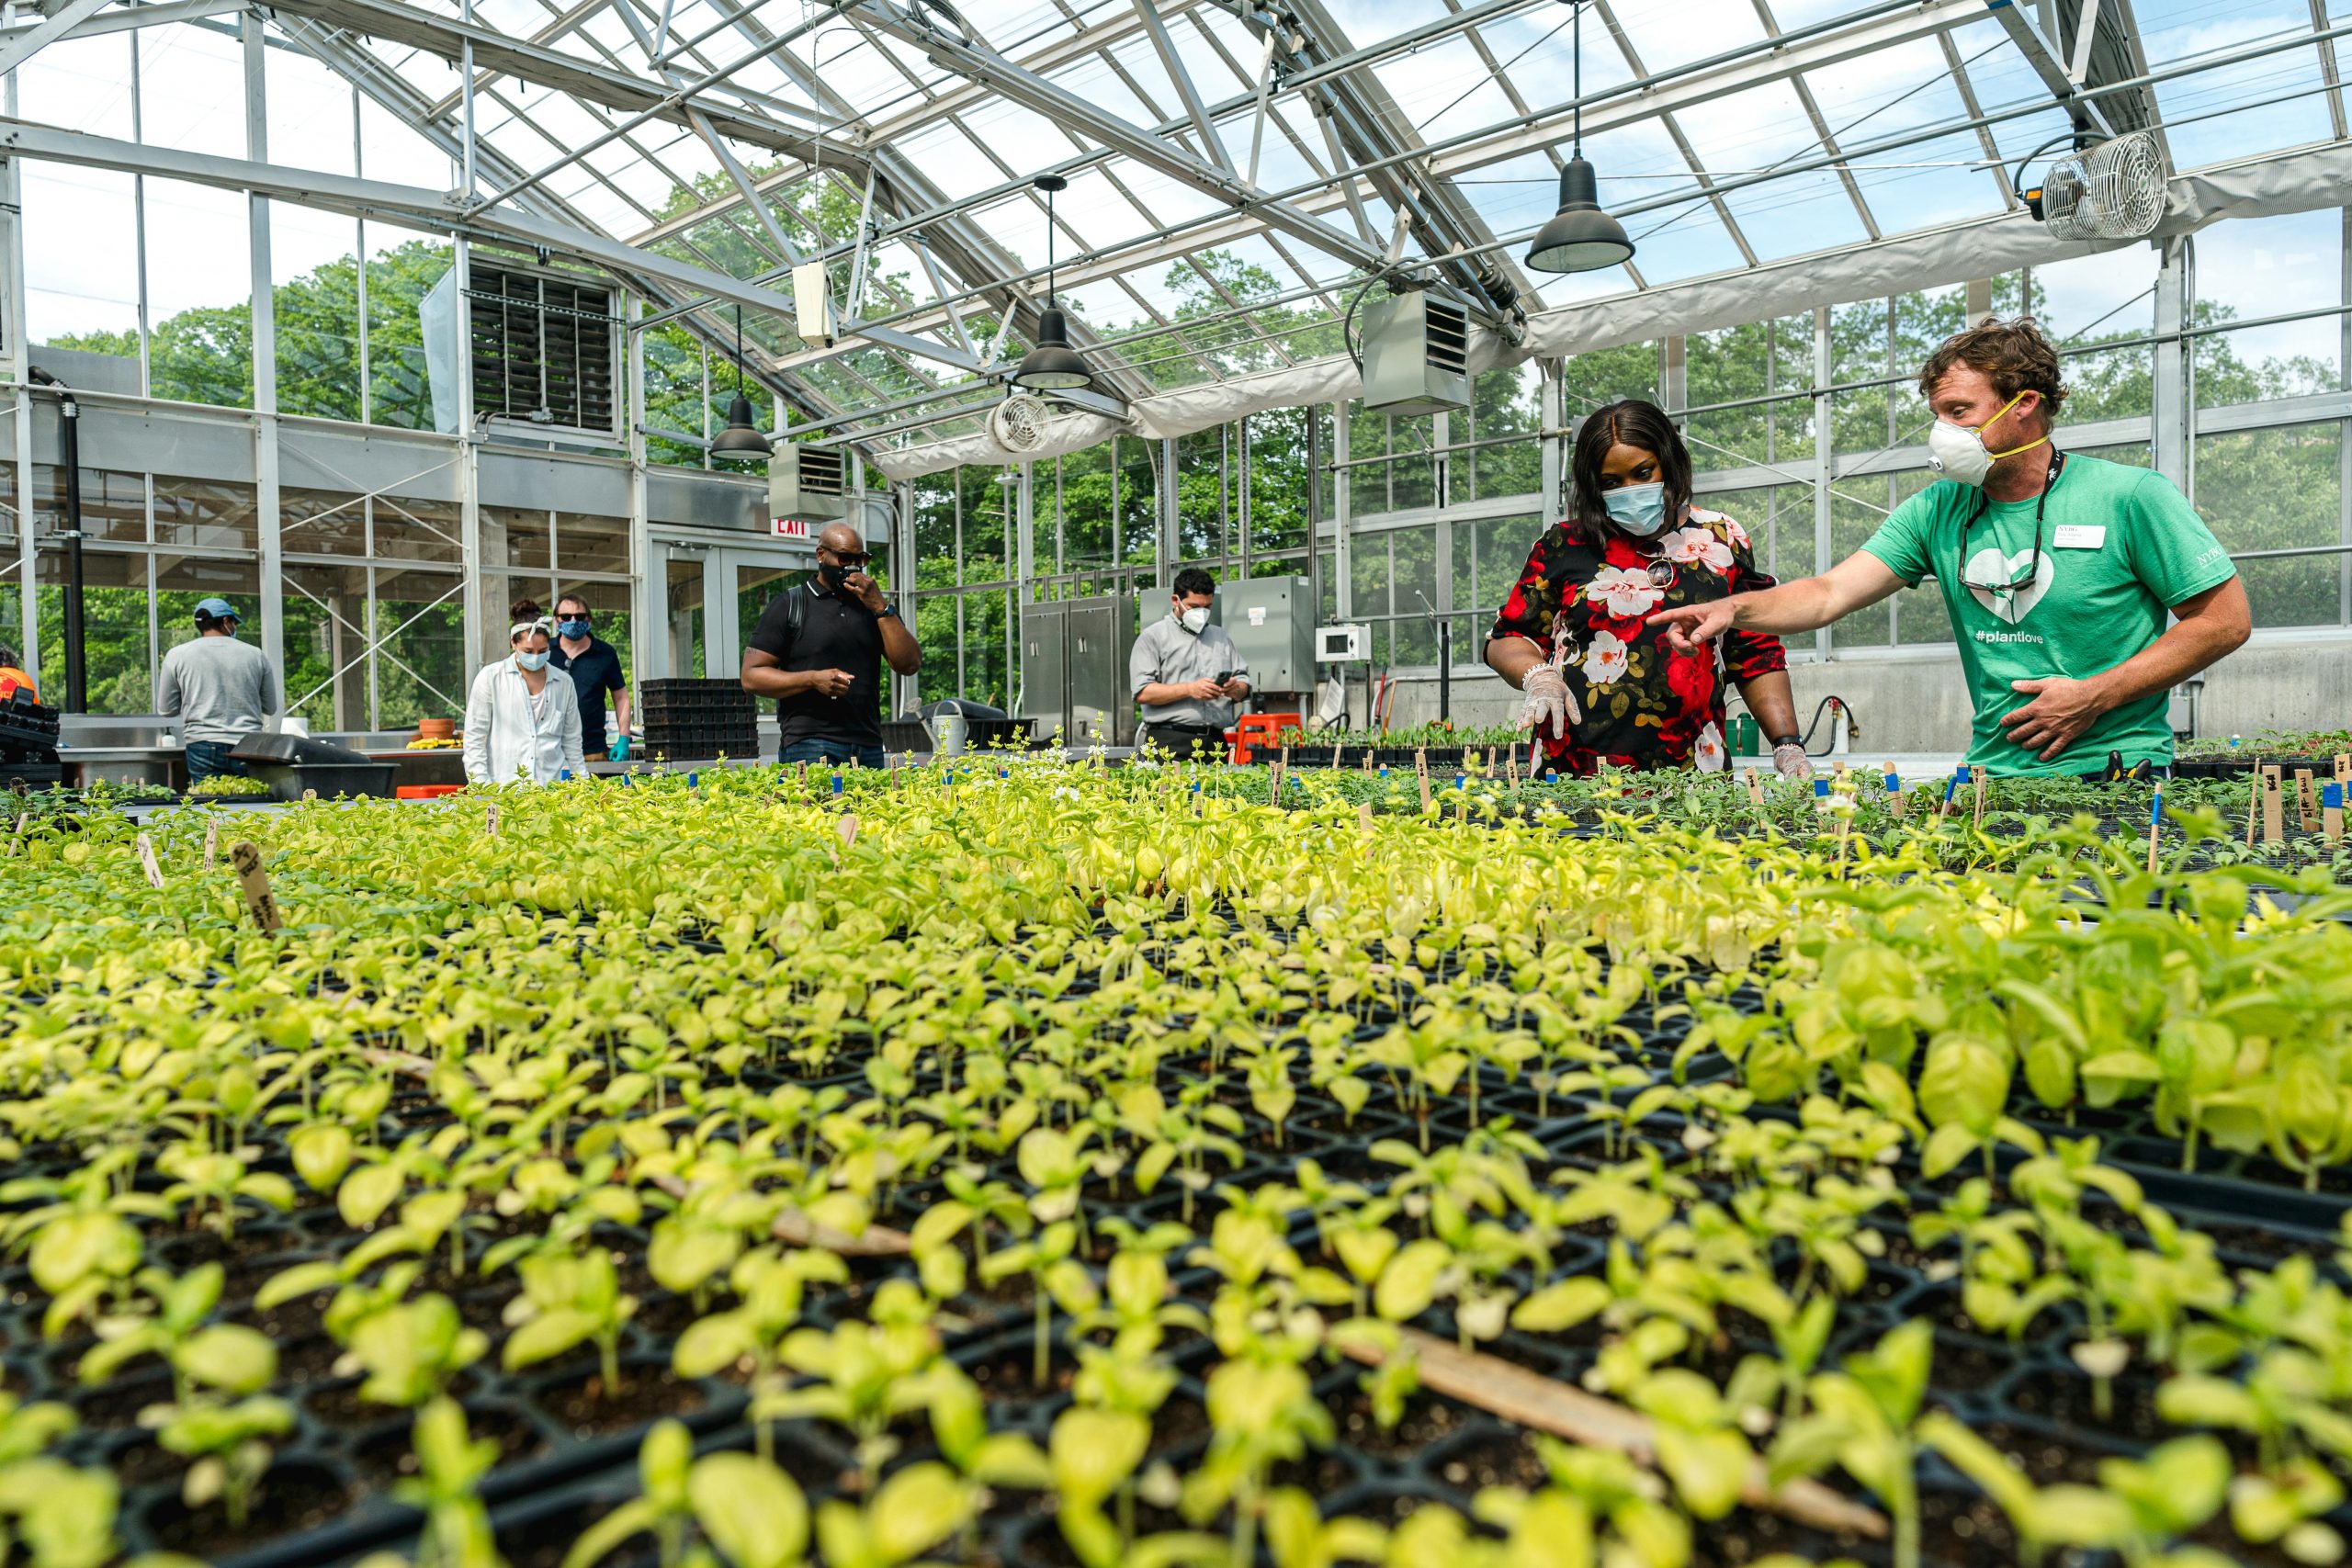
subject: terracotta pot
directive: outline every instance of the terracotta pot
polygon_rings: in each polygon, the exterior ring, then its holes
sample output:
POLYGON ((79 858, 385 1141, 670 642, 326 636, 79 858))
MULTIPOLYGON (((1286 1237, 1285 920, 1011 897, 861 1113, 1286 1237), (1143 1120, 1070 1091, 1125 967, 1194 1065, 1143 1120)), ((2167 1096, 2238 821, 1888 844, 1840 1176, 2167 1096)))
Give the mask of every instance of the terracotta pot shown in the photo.
POLYGON ((448 718, 426 718, 420 721, 418 734, 419 739, 449 739, 454 737, 456 721, 448 718))

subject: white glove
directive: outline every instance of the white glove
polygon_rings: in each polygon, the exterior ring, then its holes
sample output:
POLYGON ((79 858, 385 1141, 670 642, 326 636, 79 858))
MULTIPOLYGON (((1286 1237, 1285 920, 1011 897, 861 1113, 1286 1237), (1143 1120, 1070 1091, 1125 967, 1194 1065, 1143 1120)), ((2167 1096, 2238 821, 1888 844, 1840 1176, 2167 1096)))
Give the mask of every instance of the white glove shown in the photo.
POLYGON ((1790 740, 1775 746, 1772 755, 1776 771, 1781 777, 1796 782, 1810 781, 1814 773, 1808 756, 1802 744, 1790 740))
POLYGON ((1568 725, 1581 720, 1581 714, 1560 670, 1544 662, 1529 671, 1521 683, 1524 699, 1519 721, 1521 727, 1531 729, 1537 738, 1565 736, 1568 725))

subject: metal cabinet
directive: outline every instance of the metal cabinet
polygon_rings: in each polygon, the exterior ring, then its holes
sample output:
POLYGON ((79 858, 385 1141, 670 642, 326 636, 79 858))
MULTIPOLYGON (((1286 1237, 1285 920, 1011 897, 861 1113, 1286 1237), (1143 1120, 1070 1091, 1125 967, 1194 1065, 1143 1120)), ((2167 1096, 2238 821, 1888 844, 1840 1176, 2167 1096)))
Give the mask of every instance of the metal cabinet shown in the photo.
POLYGON ((1136 632, 1131 601, 1115 595, 1069 602, 1068 705, 1071 745, 1133 745, 1139 720, 1128 682, 1127 667, 1136 632))
POLYGON ((1128 745, 1134 740, 1137 719, 1125 675, 1134 638, 1134 604, 1116 595, 1028 604, 1020 612, 1021 716, 1034 720, 1033 732, 1041 736, 1060 728, 1066 746, 1081 749, 1096 744, 1128 745))
POLYGON ((1226 631, 1247 664, 1253 689, 1259 694, 1312 694, 1316 683, 1314 637, 1317 601, 1310 580, 1305 576, 1235 579, 1217 585, 1212 619, 1226 631))

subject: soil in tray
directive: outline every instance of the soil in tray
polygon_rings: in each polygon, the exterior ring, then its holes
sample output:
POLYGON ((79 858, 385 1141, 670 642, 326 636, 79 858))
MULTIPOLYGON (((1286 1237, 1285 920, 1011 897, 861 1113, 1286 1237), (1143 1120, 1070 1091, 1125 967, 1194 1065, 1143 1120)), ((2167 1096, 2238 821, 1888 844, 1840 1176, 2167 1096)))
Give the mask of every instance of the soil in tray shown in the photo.
POLYGON ((1421 1393, 1410 1399, 1396 1427, 1384 1430, 1374 1418, 1369 1398, 1359 1390, 1351 1388, 1331 1403, 1336 1440, 1371 1457, 1402 1464, 1470 1427, 1488 1419, 1471 1407, 1442 1397, 1421 1393))
POLYGON ((624 1362, 619 1388, 606 1391, 599 1371, 582 1381, 534 1390, 534 1402, 553 1420, 582 1440, 635 1428, 665 1416, 685 1417, 704 1408, 708 1399, 699 1385, 682 1380, 665 1364, 624 1362))
POLYGON ((347 1509, 359 1495, 358 1489, 322 1466, 295 1461, 279 1463, 266 1474, 254 1491, 243 1527, 230 1527, 224 1505, 217 1499, 200 1509, 191 1510, 175 1495, 151 1505, 146 1516, 147 1528, 157 1546, 214 1561, 246 1547, 316 1529, 347 1509))
POLYGON ((2008 1398, 2018 1413, 2043 1420, 2062 1428, 2102 1433, 2135 1443, 2154 1443, 2177 1434, 2157 1414, 2154 1397, 2159 1380, 2154 1374, 2132 1368, 2111 1381, 2109 1415, 2102 1419, 2096 1412, 2094 1384, 2088 1376, 2064 1369, 2053 1370, 2020 1381, 2008 1398))

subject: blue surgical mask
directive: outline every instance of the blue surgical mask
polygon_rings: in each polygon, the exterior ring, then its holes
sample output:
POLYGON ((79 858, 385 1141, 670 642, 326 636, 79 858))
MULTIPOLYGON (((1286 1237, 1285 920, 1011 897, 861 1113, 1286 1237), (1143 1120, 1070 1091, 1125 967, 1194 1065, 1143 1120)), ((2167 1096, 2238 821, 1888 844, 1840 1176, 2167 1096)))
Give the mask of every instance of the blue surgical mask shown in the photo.
POLYGON ((1601 497, 1607 515, 1616 526, 1637 537, 1649 537, 1659 532, 1665 525, 1665 502, 1663 482, 1625 486, 1603 491, 1601 497))
POLYGON ((513 656, 518 667, 526 671, 537 671, 546 668, 549 660, 549 655, 547 651, 532 652, 518 650, 513 656))
POLYGON ((591 622, 584 618, 563 620, 557 625, 560 636, 575 640, 588 637, 591 630, 591 622))

